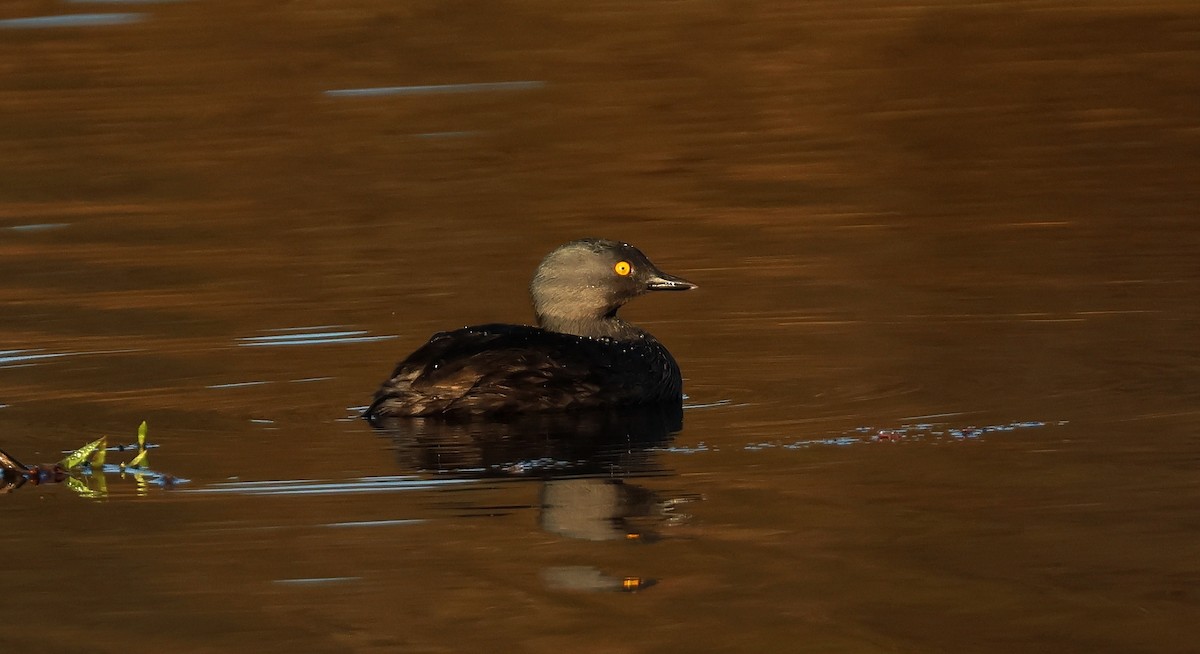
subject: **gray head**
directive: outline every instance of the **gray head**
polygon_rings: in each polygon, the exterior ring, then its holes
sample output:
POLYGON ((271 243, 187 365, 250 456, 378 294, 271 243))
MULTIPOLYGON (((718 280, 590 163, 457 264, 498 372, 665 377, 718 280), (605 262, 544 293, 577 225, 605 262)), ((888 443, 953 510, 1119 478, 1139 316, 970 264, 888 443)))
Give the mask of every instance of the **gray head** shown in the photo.
POLYGON ((546 256, 536 270, 530 289, 538 325, 548 330, 590 337, 636 338, 643 332, 616 317, 617 310, 629 300, 650 291, 694 289, 696 285, 680 278, 662 272, 638 249, 626 243, 599 239, 581 239, 564 244, 546 256))

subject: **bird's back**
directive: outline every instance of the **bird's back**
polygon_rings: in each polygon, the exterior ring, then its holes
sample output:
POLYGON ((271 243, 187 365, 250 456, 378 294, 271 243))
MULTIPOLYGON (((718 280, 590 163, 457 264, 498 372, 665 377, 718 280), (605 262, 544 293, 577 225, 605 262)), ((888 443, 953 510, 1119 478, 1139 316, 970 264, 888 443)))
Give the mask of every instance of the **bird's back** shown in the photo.
POLYGON ((649 335, 630 341, 583 337, 524 326, 490 324, 440 333, 399 364, 377 393, 365 416, 372 419, 396 416, 479 415, 604 408, 678 402, 682 399, 679 367, 665 348, 649 335))

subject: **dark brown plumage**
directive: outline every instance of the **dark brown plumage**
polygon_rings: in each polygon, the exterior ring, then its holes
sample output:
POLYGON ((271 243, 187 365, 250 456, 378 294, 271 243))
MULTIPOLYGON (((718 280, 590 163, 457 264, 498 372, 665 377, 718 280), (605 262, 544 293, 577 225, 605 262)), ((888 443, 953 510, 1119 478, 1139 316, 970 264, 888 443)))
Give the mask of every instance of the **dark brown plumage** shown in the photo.
POLYGON ((630 299, 651 290, 689 290, 696 285, 658 270, 641 252, 629 244, 597 239, 585 239, 565 244, 548 255, 539 266, 530 288, 539 327, 493 324, 439 333, 398 365, 390 378, 384 382, 364 416, 370 419, 404 416, 480 416, 562 410, 596 409, 681 402, 682 383, 678 365, 664 346, 648 333, 616 317, 617 310, 630 299))

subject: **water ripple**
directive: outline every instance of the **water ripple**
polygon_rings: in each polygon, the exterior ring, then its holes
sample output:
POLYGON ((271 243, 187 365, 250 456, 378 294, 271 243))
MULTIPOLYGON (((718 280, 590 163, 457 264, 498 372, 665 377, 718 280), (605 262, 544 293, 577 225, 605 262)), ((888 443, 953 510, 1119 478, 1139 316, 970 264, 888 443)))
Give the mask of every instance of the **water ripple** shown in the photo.
POLYGON ((183 492, 215 494, 263 495, 291 495, 342 494, 372 492, 391 492, 407 490, 425 490, 453 484, 473 483, 468 479, 424 479, 416 476, 403 475, 399 476, 365 477, 343 481, 331 480, 299 480, 219 482, 204 488, 190 489, 183 492))
POLYGON ((356 576, 345 576, 341 577, 302 578, 276 579, 273 583, 281 584, 310 585, 336 583, 361 580, 363 578, 356 576))
POLYGON ((448 93, 461 93, 539 89, 545 86, 545 81, 531 81, 516 81, 454 84, 424 85, 357 88, 328 90, 323 93, 330 97, 363 97, 397 95, 414 95, 448 93))
POLYGON ((427 521, 423 519, 383 519, 379 520, 355 521, 322 524, 321 527, 334 528, 350 528, 365 527, 388 526, 416 524, 421 524, 427 521))
POLYGON ((476 136, 482 133, 477 131, 445 131, 441 132, 430 132, 414 134, 414 137, 424 139, 457 138, 462 138, 476 136))
POLYGON ((65 228, 70 226, 70 223, 39 223, 35 224, 12 225, 7 228, 12 231, 23 232, 28 232, 45 231, 65 228))
POLYGON ((964 440, 975 440, 989 435, 1013 432, 1019 430, 1066 424, 1066 421, 1051 422, 1031 420, 995 425, 959 427, 950 426, 945 423, 926 422, 913 424, 904 424, 899 427, 891 428, 859 427, 837 436, 798 440, 791 442, 769 442, 751 443, 744 446, 745 450, 754 451, 778 448, 791 450, 804 449, 815 446, 846 446, 864 443, 879 442, 895 442, 903 440, 936 440, 941 439, 964 440))
POLYGON ((273 347, 344 343, 355 343, 379 341, 397 338, 397 335, 390 335, 368 336, 369 332, 365 330, 346 330, 342 331, 296 332, 263 336, 242 337, 237 339, 239 347, 273 347))
POLYGON ((211 389, 218 389, 233 388, 253 386, 264 385, 272 383, 268 381, 247 381, 245 382, 237 382, 209 385, 204 388, 211 389))
POLYGON ((73 14, 50 16, 43 16, 7 19, 0 20, 0 29, 38 29, 68 27, 105 26, 130 24, 140 22, 146 15, 141 13, 97 13, 93 14, 73 14))
POLYGON ((33 362, 76 356, 106 354, 117 354, 144 351, 139 349, 98 350, 90 351, 46 352, 43 348, 28 349, 0 350, 0 368, 8 368, 23 367, 37 364, 33 362))

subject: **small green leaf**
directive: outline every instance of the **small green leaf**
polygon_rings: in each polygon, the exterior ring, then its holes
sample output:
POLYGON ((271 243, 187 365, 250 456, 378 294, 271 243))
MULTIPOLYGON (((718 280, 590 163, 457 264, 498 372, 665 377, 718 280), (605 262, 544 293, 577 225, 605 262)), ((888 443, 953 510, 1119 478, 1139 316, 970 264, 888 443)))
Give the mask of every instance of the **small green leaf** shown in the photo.
POLYGON ((72 490, 81 495, 87 497, 92 491, 87 487, 86 483, 79 479, 74 477, 67 477, 64 481, 65 485, 72 490))
POLYGON ((130 468, 142 468, 147 467, 146 463, 147 459, 147 452, 145 445, 148 428, 146 421, 142 421, 138 429, 138 443, 139 451, 136 457, 126 465, 130 468))
POLYGON ((67 477, 64 481, 67 487, 82 496, 88 498, 99 498, 107 496, 107 489, 103 486, 96 489, 91 488, 89 484, 83 480, 75 477, 67 477))
POLYGON ((147 460, 147 450, 142 449, 135 458, 125 465, 128 468, 144 468, 148 466, 146 464, 147 460))
POLYGON ((59 463, 63 468, 68 470, 76 468, 89 458, 96 450, 104 448, 106 443, 106 437, 102 437, 76 450, 64 458, 59 463))

